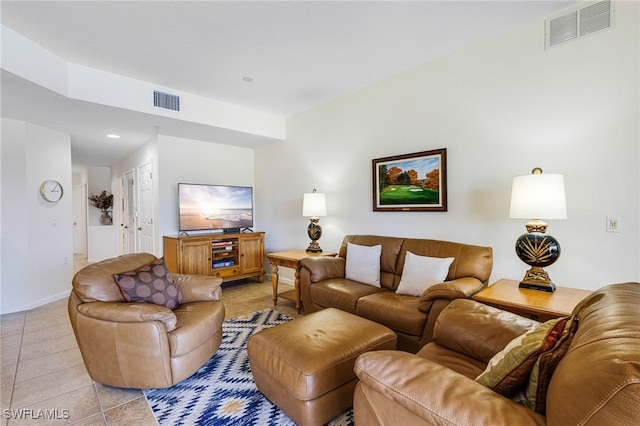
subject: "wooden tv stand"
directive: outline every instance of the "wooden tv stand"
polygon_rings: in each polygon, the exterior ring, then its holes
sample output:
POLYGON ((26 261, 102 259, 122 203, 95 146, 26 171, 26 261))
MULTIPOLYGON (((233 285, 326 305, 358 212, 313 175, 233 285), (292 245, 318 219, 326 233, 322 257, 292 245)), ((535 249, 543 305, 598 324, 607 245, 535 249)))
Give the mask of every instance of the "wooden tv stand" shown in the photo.
POLYGON ((236 233, 202 234, 190 236, 163 236, 163 249, 165 262, 169 271, 177 273, 208 275, 220 277, 225 281, 230 281, 253 277, 257 277, 259 282, 263 282, 265 273, 264 262, 264 232, 254 232, 250 233, 236 233))

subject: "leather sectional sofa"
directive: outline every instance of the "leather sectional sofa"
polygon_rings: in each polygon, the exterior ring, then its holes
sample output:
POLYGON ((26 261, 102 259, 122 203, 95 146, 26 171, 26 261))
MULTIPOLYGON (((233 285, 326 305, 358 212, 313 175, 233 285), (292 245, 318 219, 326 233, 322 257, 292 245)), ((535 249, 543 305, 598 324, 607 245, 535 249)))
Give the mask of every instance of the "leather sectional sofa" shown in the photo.
POLYGON ((382 324, 394 331, 398 337, 397 349, 414 353, 433 339, 434 325, 439 314, 454 299, 469 298, 487 285, 492 268, 493 258, 492 248, 436 240, 364 235, 349 235, 344 238, 337 257, 312 257, 301 260, 300 283, 301 297, 305 313, 309 313, 330 307, 337 308, 382 324), (419 256, 439 258, 453 257, 445 282, 430 286, 420 297, 395 292, 401 280, 407 251, 419 256), (347 248, 349 243, 361 246, 372 246, 381 245, 380 268, 380 288, 345 278, 347 248))
MULTIPOLYGON (((510 341, 538 324, 534 321, 470 300, 455 300, 441 314, 434 331, 434 340, 415 354, 392 351, 367 352, 356 360, 355 371, 359 379, 354 396, 354 415, 356 424, 371 425, 576 425, 637 425, 640 418, 640 283, 623 283, 603 287, 580 302, 571 315, 578 318, 577 329, 553 370, 537 375, 538 397, 544 396, 545 406, 518 403, 513 396, 504 396, 476 381, 494 355, 502 351, 510 341)), ((523 372, 529 390, 534 376, 523 372)))

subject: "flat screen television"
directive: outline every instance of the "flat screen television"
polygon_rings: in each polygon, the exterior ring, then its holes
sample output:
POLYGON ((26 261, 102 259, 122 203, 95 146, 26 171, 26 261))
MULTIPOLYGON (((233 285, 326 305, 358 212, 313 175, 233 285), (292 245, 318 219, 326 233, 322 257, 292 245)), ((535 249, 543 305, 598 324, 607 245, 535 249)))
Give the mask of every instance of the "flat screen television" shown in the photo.
POLYGON ((209 230, 238 231, 253 227, 253 210, 252 187, 239 186, 178 183, 179 211, 179 228, 181 232, 209 230))

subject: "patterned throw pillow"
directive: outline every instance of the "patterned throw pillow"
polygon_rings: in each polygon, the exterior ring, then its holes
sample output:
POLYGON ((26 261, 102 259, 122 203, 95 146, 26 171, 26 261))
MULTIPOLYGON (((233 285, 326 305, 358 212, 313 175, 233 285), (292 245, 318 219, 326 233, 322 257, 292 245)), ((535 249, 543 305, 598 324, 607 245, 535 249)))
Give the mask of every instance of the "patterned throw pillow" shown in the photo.
POLYGON ((541 354, 553 348, 561 336, 568 318, 564 317, 547 321, 511 341, 507 346, 490 360, 485 370, 476 378, 477 382, 507 397, 513 396, 528 380, 534 365, 541 354))
POLYGON ((541 414, 545 414, 546 410, 546 396, 549 384, 557 365, 566 353, 578 326, 578 317, 573 317, 567 321, 560 337, 551 349, 541 354, 534 365, 532 370, 526 392, 526 401, 525 405, 531 409, 541 414))
POLYGON ((180 305, 183 299, 182 295, 177 287, 170 277, 163 258, 160 258, 150 264, 141 267, 136 270, 114 275, 114 279, 120 290, 124 298, 128 302, 144 302, 164 306, 170 309, 174 309, 180 305))

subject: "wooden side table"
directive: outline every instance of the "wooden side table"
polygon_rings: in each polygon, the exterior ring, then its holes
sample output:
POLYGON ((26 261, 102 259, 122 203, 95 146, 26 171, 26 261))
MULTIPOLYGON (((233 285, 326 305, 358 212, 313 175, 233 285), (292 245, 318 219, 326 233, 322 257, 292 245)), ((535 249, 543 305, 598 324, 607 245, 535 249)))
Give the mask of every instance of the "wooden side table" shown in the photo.
POLYGON ((536 290, 518 288, 519 281, 502 279, 472 296, 474 300, 542 322, 555 318, 570 315, 576 305, 591 293, 591 291, 564 287, 556 287, 556 291, 552 293, 536 290))
POLYGON ((294 282, 293 298, 289 299, 289 295, 286 293, 279 295, 286 299, 295 301, 295 303, 299 314, 301 310, 299 279, 300 265, 299 261, 307 257, 330 256, 336 256, 338 253, 328 252, 312 253, 308 252, 304 249, 295 250, 280 252, 269 253, 266 255, 271 265, 271 275, 274 306, 277 305, 278 293, 277 294, 279 280, 278 267, 281 266, 295 269, 294 282))

